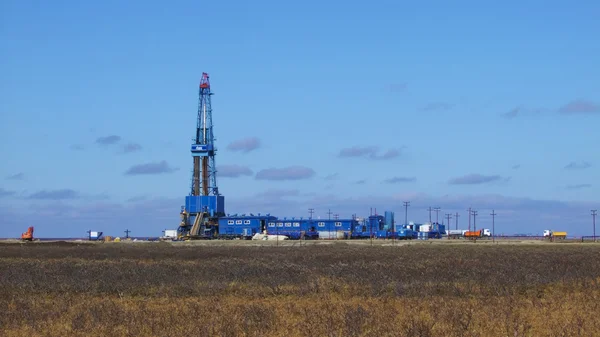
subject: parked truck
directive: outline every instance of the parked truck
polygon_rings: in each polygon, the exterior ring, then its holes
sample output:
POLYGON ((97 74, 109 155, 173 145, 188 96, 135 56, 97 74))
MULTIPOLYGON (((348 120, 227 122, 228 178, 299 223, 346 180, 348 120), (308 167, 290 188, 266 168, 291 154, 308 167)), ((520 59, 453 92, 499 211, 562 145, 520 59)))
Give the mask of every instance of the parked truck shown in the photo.
POLYGON ((563 231, 544 230, 543 235, 544 237, 553 241, 556 239, 560 239, 562 240, 566 239, 567 235, 567 232, 563 231))

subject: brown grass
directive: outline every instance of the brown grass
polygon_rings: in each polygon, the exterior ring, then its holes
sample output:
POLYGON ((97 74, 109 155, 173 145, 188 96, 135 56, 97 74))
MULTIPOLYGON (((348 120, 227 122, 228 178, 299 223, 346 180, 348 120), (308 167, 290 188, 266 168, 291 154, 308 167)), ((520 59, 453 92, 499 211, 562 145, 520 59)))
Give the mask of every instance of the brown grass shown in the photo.
POLYGON ((328 246, 284 247, 175 247, 168 244, 117 244, 91 245, 29 243, 0 246, 0 336, 390 336, 595 336, 600 329, 600 247, 587 245, 486 246, 454 245, 418 245, 387 247, 357 247, 342 243, 328 246))

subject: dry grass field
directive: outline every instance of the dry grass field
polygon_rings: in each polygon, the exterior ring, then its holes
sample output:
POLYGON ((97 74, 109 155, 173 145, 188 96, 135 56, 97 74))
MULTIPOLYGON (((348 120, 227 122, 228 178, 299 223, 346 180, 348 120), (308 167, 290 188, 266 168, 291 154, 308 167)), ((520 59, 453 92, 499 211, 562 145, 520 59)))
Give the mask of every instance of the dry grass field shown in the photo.
POLYGON ((288 246, 176 245, 165 243, 124 244, 114 243, 98 244, 52 243, 0 244, 0 336, 381 336, 599 336, 600 322, 600 245, 557 244, 539 245, 436 245, 356 246, 340 242, 329 245, 288 246))

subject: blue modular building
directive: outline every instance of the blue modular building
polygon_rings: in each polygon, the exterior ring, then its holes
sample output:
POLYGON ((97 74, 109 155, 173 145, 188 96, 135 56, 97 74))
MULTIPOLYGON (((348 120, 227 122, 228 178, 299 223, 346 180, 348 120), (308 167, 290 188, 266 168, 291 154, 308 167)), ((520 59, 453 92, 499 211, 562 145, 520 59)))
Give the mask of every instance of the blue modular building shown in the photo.
POLYGON ((219 237, 228 238, 241 238, 250 239, 255 234, 264 232, 267 228, 267 224, 277 219, 276 217, 269 214, 263 215, 239 215, 229 215, 219 218, 219 237))
POLYGON ((354 227, 358 222, 354 219, 301 219, 290 218, 292 219, 283 218, 269 222, 267 229, 267 233, 273 235, 285 235, 292 239, 338 239, 349 238, 354 227))

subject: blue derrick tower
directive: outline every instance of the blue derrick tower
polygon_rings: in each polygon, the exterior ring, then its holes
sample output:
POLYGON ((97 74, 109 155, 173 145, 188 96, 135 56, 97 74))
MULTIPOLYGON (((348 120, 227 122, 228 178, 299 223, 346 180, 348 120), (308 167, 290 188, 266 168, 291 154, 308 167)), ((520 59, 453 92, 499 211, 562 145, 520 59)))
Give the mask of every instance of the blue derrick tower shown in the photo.
POLYGON ((191 146, 191 154, 193 158, 193 170, 190 193, 185 199, 185 204, 181 210, 181 222, 178 230, 181 237, 196 238, 210 238, 218 235, 218 218, 225 215, 224 206, 224 197, 219 192, 217 185, 215 159, 216 150, 214 143, 211 102, 211 91, 208 73, 202 73, 199 89, 199 96, 195 137, 191 146))

